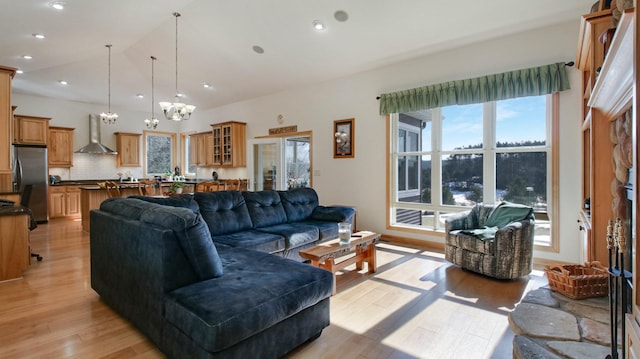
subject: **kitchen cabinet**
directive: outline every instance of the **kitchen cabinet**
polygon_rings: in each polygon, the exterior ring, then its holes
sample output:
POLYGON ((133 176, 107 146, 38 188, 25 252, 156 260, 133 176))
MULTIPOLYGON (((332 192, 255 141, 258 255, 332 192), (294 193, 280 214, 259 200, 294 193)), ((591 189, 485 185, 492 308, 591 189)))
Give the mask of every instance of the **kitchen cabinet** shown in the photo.
POLYGON ((80 218, 81 213, 80 192, 80 186, 49 186, 49 218, 53 219, 58 218, 80 218))
POLYGON ((210 167, 214 166, 217 164, 214 160, 214 137, 212 132, 208 132, 203 135, 204 140, 203 141, 203 147, 204 167, 210 167))
POLYGON ((213 161, 213 137, 211 132, 203 132, 190 135, 190 159, 189 161, 190 165, 201 167, 210 167, 216 165, 213 161))
POLYGON ((116 167, 141 167, 140 157, 140 142, 141 134, 131 133, 116 132, 116 150, 118 153, 116 159, 116 167))
POLYGON ((11 154, 13 108, 16 108, 11 106, 11 102, 12 80, 15 74, 16 69, 4 66, 0 66, 0 192, 4 192, 11 191, 13 186, 11 154))
POLYGON ((22 277, 24 271, 29 268, 30 260, 30 248, 29 217, 26 213, 18 214, 4 215, 0 216, 0 228, 3 228, 0 232, 0 281, 3 281, 22 277))
POLYGON ((234 121, 221 123, 212 125, 213 143, 213 165, 224 167, 246 167, 246 123, 234 121))
POLYGON ((74 128, 58 127, 50 126, 49 129, 48 154, 48 163, 49 167, 73 167, 73 144, 74 128))
POLYGON ((41 145, 47 145, 49 133, 49 124, 50 118, 32 116, 20 115, 15 114, 14 117, 14 134, 13 143, 16 144, 41 145))

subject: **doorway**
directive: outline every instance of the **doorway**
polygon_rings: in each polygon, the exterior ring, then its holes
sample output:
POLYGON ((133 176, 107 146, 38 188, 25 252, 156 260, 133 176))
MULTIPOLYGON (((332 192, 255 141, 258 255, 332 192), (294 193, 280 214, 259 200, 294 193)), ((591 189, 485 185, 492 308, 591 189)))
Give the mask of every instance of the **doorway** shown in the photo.
POLYGON ((284 190, 312 186, 312 136, 310 131, 275 137, 266 137, 249 140, 248 147, 249 189, 253 191, 270 190, 284 190))

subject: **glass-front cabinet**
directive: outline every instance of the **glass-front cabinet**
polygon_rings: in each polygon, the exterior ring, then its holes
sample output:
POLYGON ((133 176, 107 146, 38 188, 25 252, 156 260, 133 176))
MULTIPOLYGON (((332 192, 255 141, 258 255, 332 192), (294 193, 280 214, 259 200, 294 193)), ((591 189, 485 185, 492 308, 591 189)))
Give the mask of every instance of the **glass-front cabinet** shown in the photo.
POLYGON ((213 165, 225 167, 246 167, 246 123, 234 121, 227 122, 211 125, 213 137, 213 165))

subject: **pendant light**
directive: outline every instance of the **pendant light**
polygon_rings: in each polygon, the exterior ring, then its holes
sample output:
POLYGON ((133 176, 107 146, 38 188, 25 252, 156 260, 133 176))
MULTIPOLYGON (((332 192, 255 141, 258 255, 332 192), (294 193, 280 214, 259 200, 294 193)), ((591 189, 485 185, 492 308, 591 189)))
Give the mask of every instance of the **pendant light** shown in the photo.
POLYGON ((151 82, 151 118, 148 118, 144 120, 145 123, 147 128, 152 129, 156 129, 159 122, 159 121, 155 116, 154 108, 155 104, 154 95, 154 63, 157 57, 151 56, 151 67, 152 71, 151 82))
POLYGON ((173 15, 176 20, 176 48, 175 46, 176 54, 176 84, 175 88, 176 94, 173 102, 159 102, 164 114, 165 118, 169 120, 177 121, 188 120, 196 107, 192 105, 187 105, 179 100, 182 95, 178 91, 178 17, 182 16, 179 12, 174 12, 173 15))
POLYGON ((109 124, 114 124, 119 116, 115 113, 111 112, 110 106, 111 94, 110 89, 111 91, 111 84, 110 80, 111 70, 111 50, 112 44, 107 44, 109 45, 105 45, 108 49, 108 106, 108 112, 101 112, 100 116, 104 123, 109 124))

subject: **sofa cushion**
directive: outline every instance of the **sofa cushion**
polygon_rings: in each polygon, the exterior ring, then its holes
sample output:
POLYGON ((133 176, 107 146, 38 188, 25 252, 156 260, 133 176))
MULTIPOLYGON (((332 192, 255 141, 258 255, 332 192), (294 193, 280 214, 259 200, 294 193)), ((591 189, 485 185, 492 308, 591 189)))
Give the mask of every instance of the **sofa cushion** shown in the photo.
POLYGON ((296 247, 319 240, 319 232, 318 227, 300 223, 289 223, 287 224, 283 224, 259 228, 257 229, 258 231, 271 233, 279 235, 285 238, 285 245, 286 249, 296 248, 296 247))
POLYGON ((328 271, 268 254, 239 248, 224 247, 220 249, 225 275, 221 277, 192 284, 169 293, 166 302, 166 318, 169 323, 185 333, 189 333, 193 340, 206 350, 212 352, 221 351, 271 327, 281 321, 331 296, 333 275, 328 271))
POLYGON ((129 196, 129 198, 133 198, 138 199, 145 201, 168 206, 177 207, 183 207, 188 208, 195 212, 195 213, 199 213, 199 207, 198 203, 194 200, 193 196, 189 194, 184 194, 179 196, 165 197, 138 196, 129 196))
POLYGON ((329 207, 321 206, 317 206, 313 211, 310 217, 310 219, 322 221, 339 222, 352 222, 355 214, 355 209, 351 207, 341 206, 333 206, 329 207))
POLYGON ((218 236, 248 230, 254 227, 246 205, 245 200, 241 193, 237 191, 219 191, 217 192, 196 192, 193 197, 198 204, 202 215, 208 226, 212 236, 218 236))
POLYGON ((201 280, 223 275, 222 265, 215 246, 211 238, 208 228, 201 215, 187 208, 166 206, 133 198, 112 198, 103 201, 100 207, 101 210, 133 220, 137 220, 163 228, 171 229, 174 233, 179 244, 197 276, 201 280))
POLYGON ((315 190, 311 188, 298 188, 285 191, 277 191, 281 199, 283 207, 287 216, 288 222, 297 222, 306 219, 311 216, 312 213, 319 203, 317 194, 315 190))
POLYGON ((281 235, 263 232, 256 230, 249 230, 245 231, 218 236, 212 236, 213 241, 216 243, 221 243, 228 246, 245 248, 268 253, 273 253, 281 251, 285 248, 285 239, 281 235))
POLYGON ((258 228, 282 224, 287 222, 287 217, 279 195, 276 191, 266 191, 250 192, 246 191, 241 193, 245 200, 249 214, 253 223, 253 228, 258 228))
POLYGON ((319 240, 325 240, 334 239, 338 237, 338 223, 334 222, 315 220, 310 219, 306 220, 296 223, 317 227, 319 231, 319 240))

